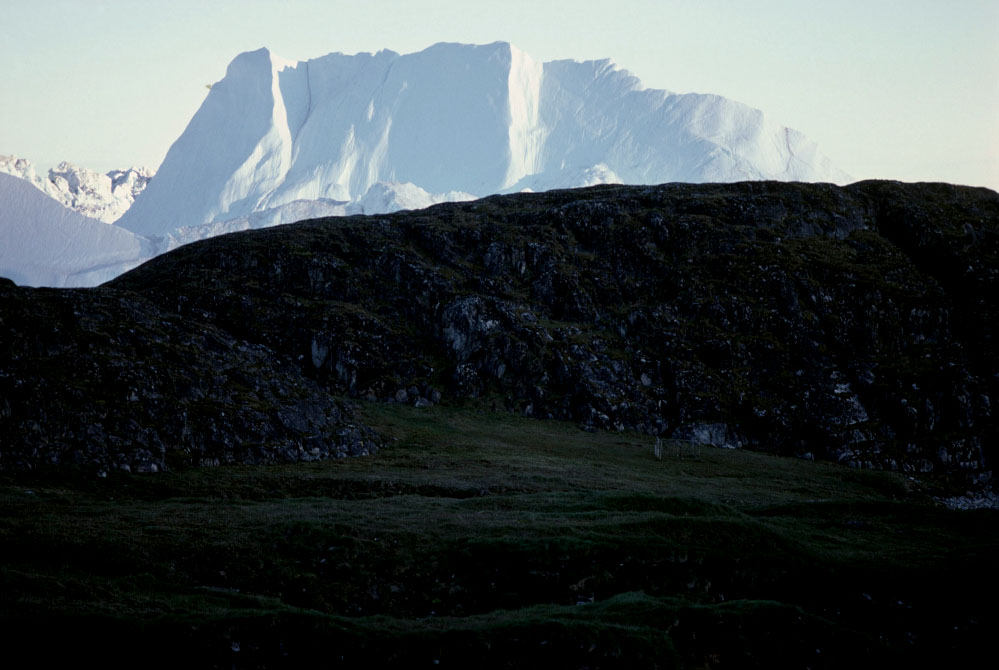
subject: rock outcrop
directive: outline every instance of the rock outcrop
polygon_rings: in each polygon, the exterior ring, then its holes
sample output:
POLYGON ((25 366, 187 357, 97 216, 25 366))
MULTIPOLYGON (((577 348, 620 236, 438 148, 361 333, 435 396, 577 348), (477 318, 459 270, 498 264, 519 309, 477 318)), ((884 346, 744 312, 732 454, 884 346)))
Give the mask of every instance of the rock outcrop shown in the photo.
POLYGON ((20 288, 0 279, 0 470, 24 470, 52 464, 77 465, 102 475, 111 471, 156 472, 176 466, 293 462, 376 452, 378 440, 369 430, 352 422, 342 403, 301 375, 293 364, 262 345, 238 341, 219 329, 166 312, 131 293, 107 290, 55 290, 20 288))

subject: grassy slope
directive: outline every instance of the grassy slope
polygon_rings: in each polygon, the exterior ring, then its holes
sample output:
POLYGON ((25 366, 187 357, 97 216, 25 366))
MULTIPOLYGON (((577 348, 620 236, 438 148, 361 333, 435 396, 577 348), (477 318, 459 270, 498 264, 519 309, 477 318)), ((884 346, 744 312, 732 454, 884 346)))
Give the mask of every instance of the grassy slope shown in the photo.
POLYGON ((403 667, 520 667, 529 661, 553 667, 835 667, 857 658, 929 663, 975 652, 994 623, 995 562, 999 555, 999 514, 991 511, 952 512, 933 506, 908 478, 747 452, 668 445, 663 461, 654 460, 649 438, 626 433, 587 433, 565 424, 527 420, 495 412, 370 404, 359 406, 365 421, 396 441, 375 457, 288 466, 198 469, 149 477, 121 476, 95 482, 63 471, 0 481, 0 614, 8 646, 32 648, 35 654, 90 654, 153 665, 195 655, 204 665, 262 667, 306 664, 359 666, 384 661, 403 667))

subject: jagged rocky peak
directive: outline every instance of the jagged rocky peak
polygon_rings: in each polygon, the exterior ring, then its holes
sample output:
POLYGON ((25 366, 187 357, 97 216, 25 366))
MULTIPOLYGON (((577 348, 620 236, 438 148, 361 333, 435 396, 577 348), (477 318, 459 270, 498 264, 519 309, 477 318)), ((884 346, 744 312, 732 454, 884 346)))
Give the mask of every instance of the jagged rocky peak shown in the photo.
POLYGON ((24 158, 17 157, 10 155, 0 155, 0 171, 33 182, 37 179, 34 167, 30 161, 24 158))
POLYGON ((156 172, 149 168, 133 166, 123 170, 112 170, 106 174, 111 179, 112 195, 117 198, 130 198, 134 200, 145 188, 156 172))
POLYGON ((449 193, 479 197, 495 193, 572 187, 615 182, 637 184, 765 179, 842 182, 848 180, 802 134, 773 122, 762 112, 722 97, 645 89, 636 77, 607 60, 539 62, 510 44, 500 42, 486 45, 438 44, 405 56, 389 50, 351 55, 336 53, 301 62, 289 62, 264 49, 238 55, 166 156, 156 179, 120 223, 139 234, 166 235, 175 229, 225 221, 299 200, 322 199, 356 203, 381 182, 407 184, 425 192, 429 201, 453 200, 449 193))
POLYGON ((12 156, 0 156, 0 171, 24 179, 61 204, 85 216, 110 224, 122 216, 148 184, 155 171, 145 168, 133 167, 123 170, 115 170, 104 174, 63 161, 56 167, 49 170, 47 178, 39 177, 29 160, 12 156))

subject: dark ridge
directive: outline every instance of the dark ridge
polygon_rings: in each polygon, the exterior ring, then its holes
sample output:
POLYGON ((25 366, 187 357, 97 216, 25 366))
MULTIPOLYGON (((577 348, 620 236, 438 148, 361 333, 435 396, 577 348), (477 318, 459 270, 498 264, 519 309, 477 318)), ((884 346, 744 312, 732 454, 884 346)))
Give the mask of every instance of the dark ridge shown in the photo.
POLYGON ((96 290, 45 291, 1 286, 0 433, 9 435, 0 468, 25 467, 57 461, 169 465, 173 452, 181 462, 264 462, 363 452, 374 443, 333 396, 427 404, 475 401, 540 418, 570 419, 591 430, 635 430, 652 435, 847 463, 856 467, 938 473, 985 483, 994 465, 996 428, 990 404, 999 384, 996 341, 999 193, 954 185, 865 182, 850 185, 750 182, 735 184, 617 186, 494 197, 390 215, 323 219, 213 238, 166 253, 96 290))

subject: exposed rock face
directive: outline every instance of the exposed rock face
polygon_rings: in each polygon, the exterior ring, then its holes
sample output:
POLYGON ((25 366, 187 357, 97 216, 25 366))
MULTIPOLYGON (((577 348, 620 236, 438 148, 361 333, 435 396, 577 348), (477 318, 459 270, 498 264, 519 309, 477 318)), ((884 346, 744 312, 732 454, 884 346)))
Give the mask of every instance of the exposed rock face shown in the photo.
MULTIPOLYGON (((415 386, 427 398, 442 389, 444 402, 481 396, 529 416, 571 419, 590 429, 631 429, 705 443, 826 459, 861 467, 949 473, 984 481, 992 468, 997 433, 991 407, 999 382, 995 337, 999 283, 999 195, 991 191, 936 184, 861 183, 849 186, 756 183, 725 185, 604 186, 583 190, 505 196, 386 216, 328 219, 205 240, 159 257, 95 292, 68 292, 79 302, 135 290, 175 321, 207 324, 221 336, 292 362, 324 392, 389 399, 415 386)), ((6 329, 24 327, 4 317, 6 329)))
POLYGON ((0 375, 0 470, 23 469, 49 464, 77 464, 103 474, 113 469, 151 473, 182 464, 207 465, 301 461, 374 452, 378 442, 368 430, 352 423, 343 405, 298 373, 296 368, 262 345, 237 341, 220 330, 162 311, 134 294, 107 290, 63 291, 17 288, 4 280, 0 288, 0 375))

